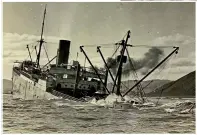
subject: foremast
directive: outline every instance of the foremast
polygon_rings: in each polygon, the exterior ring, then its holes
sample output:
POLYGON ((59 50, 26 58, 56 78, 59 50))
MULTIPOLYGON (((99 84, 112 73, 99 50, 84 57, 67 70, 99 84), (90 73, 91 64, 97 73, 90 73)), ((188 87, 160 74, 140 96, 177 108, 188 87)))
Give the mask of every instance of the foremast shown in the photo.
POLYGON ((38 51, 36 63, 37 63, 37 68, 40 68, 40 62, 39 64, 40 60, 40 57, 42 45, 45 41, 44 42, 43 36, 44 28, 44 24, 46 13, 46 4, 45 7, 43 19, 41 33, 41 37, 39 41, 37 42, 41 43, 39 45, 39 51, 38 51))

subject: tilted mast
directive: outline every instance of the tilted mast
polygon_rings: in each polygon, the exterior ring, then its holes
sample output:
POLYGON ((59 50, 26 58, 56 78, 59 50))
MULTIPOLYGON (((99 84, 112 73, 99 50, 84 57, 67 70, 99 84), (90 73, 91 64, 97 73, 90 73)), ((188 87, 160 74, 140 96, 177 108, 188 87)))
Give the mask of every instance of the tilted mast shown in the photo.
POLYGON ((37 42, 40 42, 39 46, 39 50, 37 56, 37 69, 39 67, 40 57, 41 49, 43 42, 44 44, 43 34, 44 28, 44 24, 46 12, 46 6, 45 4, 44 16, 43 17, 42 28, 40 41, 37 42))
POLYGON ((116 76, 114 82, 114 84, 112 90, 112 94, 114 91, 114 89, 116 85, 116 80, 117 82, 117 89, 116 93, 117 95, 121 95, 120 91, 121 83, 122 69, 123 63, 127 62, 126 61, 126 56, 124 56, 124 53, 126 49, 128 40, 130 37, 130 29, 127 33, 126 41, 122 40, 121 46, 122 45, 123 46, 121 52, 122 53, 118 56, 119 58, 119 64, 116 76))

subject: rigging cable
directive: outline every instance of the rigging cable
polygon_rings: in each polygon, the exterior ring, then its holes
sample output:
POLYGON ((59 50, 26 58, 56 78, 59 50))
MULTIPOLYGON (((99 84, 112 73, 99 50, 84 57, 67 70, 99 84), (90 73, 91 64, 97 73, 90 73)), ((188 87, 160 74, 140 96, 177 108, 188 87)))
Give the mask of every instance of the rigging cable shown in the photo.
MULTIPOLYGON (((130 67, 133 68, 133 74, 134 78, 135 78, 137 79, 134 79, 134 81, 136 84, 139 79, 137 73, 135 69, 134 64, 133 64, 131 59, 127 48, 126 47, 126 51, 129 59, 130 67)), ((144 99, 143 96, 146 96, 144 91, 143 90, 141 83, 140 82, 138 86, 137 84, 137 88, 139 92, 140 96, 144 103, 144 99)))
POLYGON ((105 44, 92 44, 82 45, 85 47, 94 47, 100 45, 102 45, 102 48, 104 46, 115 45, 117 43, 107 43, 105 44))
POLYGON ((109 45, 118 45, 122 42, 120 41, 113 43, 99 44, 86 44, 85 46, 85 44, 82 46, 87 47, 94 47, 99 45, 103 47, 107 46, 106 47, 108 46, 109 48, 109 45))
MULTIPOLYGON (((136 94, 134 97, 137 96, 136 94)), ((176 58, 176 53, 175 56, 176 58)), ((171 56, 170 59, 172 58, 171 56)), ((169 60, 168 58, 168 60, 167 63, 169 60)), ((160 70, 160 72, 161 72, 161 71, 160 70)))
MULTIPOLYGON (((120 47, 120 45, 121 41, 117 41, 119 42, 115 43, 116 46, 114 47, 116 48, 114 52, 111 57, 112 58, 115 54, 115 57, 116 57, 115 53, 116 55, 116 53, 120 47), (117 47, 117 45, 118 45, 118 46, 117 47)), ((125 88, 129 89, 122 81, 121 83, 125 88)), ((125 36, 126 38, 127 33, 126 33, 123 38, 122 40, 124 40, 125 36)), ((114 83, 115 83, 115 82, 114 81, 114 83)))
POLYGON ((50 61, 48 55, 47 50, 46 52, 45 44, 43 44, 43 47, 45 51, 46 57, 47 55, 48 63, 50 61))
POLYGON ((153 45, 155 46, 151 45, 128 45, 131 47, 139 47, 150 48, 154 47, 159 48, 173 48, 175 46, 157 46, 153 45))
MULTIPOLYGON (((120 46, 119 44, 118 48, 116 45, 116 49, 112 55, 111 58, 115 55, 118 50, 120 46)), ((121 83, 125 88, 129 89, 122 81, 121 83)))
POLYGON ((118 50, 120 46, 120 44, 116 49, 114 53, 112 54, 111 58, 115 55, 118 50))
POLYGON ((85 56, 84 63, 84 69, 86 65, 86 58, 85 56))
MULTIPOLYGON (((113 45, 117 45, 119 46, 115 46, 115 50, 111 57, 112 59, 113 57, 116 53, 120 47, 120 45, 121 41, 118 41, 118 42, 113 45)), ((122 81, 121 83, 122 85, 128 89, 128 88, 122 81)), ((127 33, 126 33, 123 38, 122 40, 124 40, 125 36, 126 38, 127 33)), ((110 82, 111 84, 113 83, 111 82, 110 82)), ((107 44, 102 44, 105 45, 107 44)), ((102 45, 102 47, 103 47, 103 46, 102 45)), ((115 83, 115 82, 114 81, 114 83, 115 83)))
MULTIPOLYGON (((163 63, 162 65, 163 65, 160 69, 158 75, 157 74, 156 79, 164 69, 165 68, 169 65, 170 65, 170 60, 174 59, 172 58, 174 57, 170 57, 165 63, 168 63, 166 64, 163 63)), ((148 87, 154 80, 151 80, 148 84, 143 87, 144 88, 148 87)), ((176 57, 176 54, 173 56, 176 57)))
MULTIPOLYGON (((168 86, 166 88, 162 88, 160 95, 156 103, 156 107, 158 105, 159 101, 161 98, 162 94, 164 90, 170 87, 176 83, 176 81, 173 82, 168 86)), ((176 58, 177 55, 175 54, 174 58, 176 58)), ((161 87, 162 87, 162 86, 161 85, 161 87)))
MULTIPOLYGON (((166 69, 166 65, 168 64, 164 65, 163 65, 161 69, 160 67, 160 70, 158 74, 155 78, 157 78, 164 69, 165 67, 166 69)), ((154 80, 150 80, 152 81, 148 82, 148 84, 147 84, 142 88, 145 89, 146 88, 154 82, 154 80)), ((169 62, 170 58, 167 62, 166 60, 166 63, 169 62)), ((157 86, 156 90, 158 88, 157 86)), ((163 85, 159 86, 160 87, 163 85)), ((154 90, 153 89, 153 91, 154 91, 154 90)))
MULTIPOLYGON (((158 74, 155 78, 157 78, 160 74, 162 71, 162 69, 163 71, 165 67, 166 69, 166 65, 168 64, 164 65, 163 65, 161 69, 160 67, 160 70, 158 74)), ((147 88, 150 84, 154 82, 154 80, 151 80, 150 82, 143 87, 143 89, 147 88)), ((169 58, 166 62, 166 63, 170 61, 170 60, 169 58)))
MULTIPOLYGON (((120 46, 121 45, 117 46, 119 47, 115 46, 115 50, 111 57, 112 58, 116 53, 120 46)), ((122 81, 121 83, 122 85, 128 89, 128 88, 122 81)), ((85 57, 85 61, 84 64, 86 62, 86 58, 85 57)), ((112 84, 112 82, 110 80, 109 82, 112 84)), ((102 48, 103 48, 103 47, 102 46, 102 48)))
MULTIPOLYGON (((127 35, 127 34, 126 32, 122 39, 123 41, 127 35)), ((121 42, 120 40, 119 42, 121 42)))
MULTIPOLYGON (((114 47, 114 52, 118 52, 117 51, 117 49, 120 47, 118 46, 114 46, 115 48, 114 47)), ((115 53, 115 57, 117 57, 116 53, 115 53)))

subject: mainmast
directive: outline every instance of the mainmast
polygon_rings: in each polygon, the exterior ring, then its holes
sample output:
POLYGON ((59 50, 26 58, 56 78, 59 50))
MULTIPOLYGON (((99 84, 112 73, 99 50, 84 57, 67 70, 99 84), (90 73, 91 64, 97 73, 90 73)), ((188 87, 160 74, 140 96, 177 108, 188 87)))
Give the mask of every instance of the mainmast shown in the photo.
POLYGON ((116 80, 117 82, 117 89, 116 93, 117 95, 121 95, 120 91, 121 83, 122 69, 123 63, 126 63, 126 59, 127 59, 125 55, 124 57, 124 53, 126 49, 128 40, 130 37, 130 29, 127 33, 126 41, 124 40, 123 39, 121 45, 123 46, 121 52, 122 53, 118 56, 117 60, 119 61, 119 64, 116 76, 114 82, 113 89, 112 87, 112 92, 113 94, 116 84, 116 80))
POLYGON ((44 44, 43 34, 44 28, 44 24, 46 12, 46 4, 45 7, 43 19, 42 25, 41 36, 40 41, 37 42, 40 42, 39 46, 39 50, 37 56, 37 69, 39 67, 40 57, 41 49, 43 42, 44 44))

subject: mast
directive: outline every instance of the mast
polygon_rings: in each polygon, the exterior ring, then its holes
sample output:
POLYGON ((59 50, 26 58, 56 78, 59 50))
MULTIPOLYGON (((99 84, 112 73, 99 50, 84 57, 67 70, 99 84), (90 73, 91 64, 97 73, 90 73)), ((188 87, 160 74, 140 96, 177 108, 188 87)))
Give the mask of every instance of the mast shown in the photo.
POLYGON ((40 58, 41 48, 44 41, 43 37, 44 25, 45 18, 46 12, 46 4, 45 7, 43 19, 42 25, 41 36, 39 43, 40 43, 39 46, 39 50, 37 56, 37 69, 39 66, 40 58))
POLYGON ((115 89, 117 78, 118 80, 117 85, 117 89, 116 93, 117 95, 121 95, 120 91, 121 81, 122 69, 123 63, 127 62, 126 61, 126 57, 124 56, 124 52, 125 52, 128 40, 130 37, 130 29, 127 33, 126 41, 122 40, 122 44, 121 45, 123 46, 121 52, 121 54, 119 56, 119 64, 116 76, 114 82, 113 89, 112 90, 112 94, 114 91, 114 87, 115 89))
POLYGON ((84 46, 80 46, 81 53, 82 51, 84 55, 93 69, 98 77, 100 81, 103 85, 104 89, 110 94, 110 93, 105 84, 102 80, 98 72, 95 68, 87 55, 83 49, 84 46))
POLYGON ((35 50, 37 56, 37 50, 35 45, 35 50))
POLYGON ((29 55, 31 62, 32 62, 31 54, 29 48, 28 44, 27 47, 29 55))
POLYGON ((97 46, 97 53, 98 51, 104 63, 108 73, 109 73, 113 82, 114 82, 114 79, 112 74, 108 66, 106 61, 105 60, 103 55, 100 49, 101 46, 97 46))

